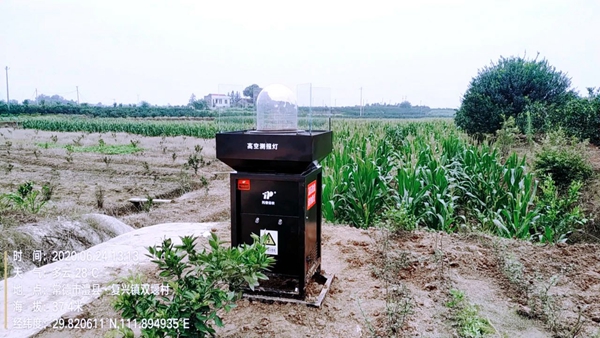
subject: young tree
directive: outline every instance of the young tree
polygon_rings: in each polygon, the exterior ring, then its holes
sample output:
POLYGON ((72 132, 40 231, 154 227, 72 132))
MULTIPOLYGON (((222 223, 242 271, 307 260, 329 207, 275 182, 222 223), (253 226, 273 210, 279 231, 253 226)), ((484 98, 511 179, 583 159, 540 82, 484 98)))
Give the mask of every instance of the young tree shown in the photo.
POLYGON ((191 107, 196 100, 197 100, 195 95, 196 94, 192 93, 189 100, 189 104, 191 107))
POLYGON ((261 87, 256 84, 252 84, 244 89, 243 94, 246 97, 252 98, 254 102, 256 99, 256 98, 262 89, 261 87))
POLYGON ((472 79, 466 92, 463 97, 461 106, 456 114, 455 121, 458 126, 470 134, 477 133, 492 133, 500 129, 503 119, 511 117, 517 118, 530 104, 539 103, 546 105, 561 106, 577 95, 569 89, 571 82, 565 73, 558 71, 545 60, 528 60, 522 57, 501 57, 497 63, 479 70, 477 76, 472 79))

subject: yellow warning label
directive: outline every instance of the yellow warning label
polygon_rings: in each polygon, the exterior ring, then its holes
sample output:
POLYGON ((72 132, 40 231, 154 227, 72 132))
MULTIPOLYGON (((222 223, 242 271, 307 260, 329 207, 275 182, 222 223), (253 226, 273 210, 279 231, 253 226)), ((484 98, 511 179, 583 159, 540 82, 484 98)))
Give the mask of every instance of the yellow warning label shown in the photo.
POLYGON ((272 245, 272 246, 276 245, 275 241, 274 241, 273 237, 270 232, 268 233, 267 234, 265 242, 265 245, 272 245))
POLYGON ((260 236, 264 238, 265 238, 265 244, 264 242, 266 249, 267 249, 266 254, 273 255, 278 255, 278 231, 272 230, 261 229, 260 232, 260 236))

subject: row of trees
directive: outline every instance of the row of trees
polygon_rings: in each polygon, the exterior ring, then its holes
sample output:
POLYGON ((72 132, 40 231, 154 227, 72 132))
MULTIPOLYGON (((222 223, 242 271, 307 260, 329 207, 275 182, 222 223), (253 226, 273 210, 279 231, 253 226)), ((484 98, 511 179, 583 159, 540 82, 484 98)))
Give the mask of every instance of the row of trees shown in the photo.
POLYGON ((600 89, 588 88, 584 96, 579 95, 571 86, 571 79, 564 73, 551 66, 547 60, 536 58, 529 60, 524 57, 501 57, 499 61, 481 69, 471 81, 456 115, 456 124, 470 134, 494 133, 502 127, 503 121, 513 117, 522 133, 544 133, 561 127, 568 135, 588 140, 592 143, 600 145, 600 89))
MULTIPOLYGON (((186 106, 173 106, 163 107, 153 106, 143 100, 140 104, 131 104, 127 105, 115 103, 111 106, 106 106, 99 103, 95 105, 84 103, 80 105, 73 101, 65 99, 58 95, 48 96, 43 94, 39 96, 37 102, 26 100, 21 104, 11 103, 10 109, 0 101, 0 114, 31 114, 42 115, 55 114, 86 115, 94 117, 184 117, 208 117, 216 115, 210 109, 209 104, 203 99, 199 99, 192 93, 186 106)), ((380 118, 391 118, 448 117, 453 115, 453 111, 450 109, 439 112, 432 111, 429 106, 413 106, 409 101, 404 101, 399 104, 382 104, 378 103, 368 104, 363 108, 363 117, 380 118)), ((252 84, 244 89, 243 93, 232 91, 227 94, 231 100, 232 107, 249 108, 248 100, 255 101, 262 89, 258 84, 252 84)), ((333 111, 327 107, 313 107, 313 113, 333 114, 346 116, 357 117, 361 114, 359 107, 336 107, 333 111)), ((302 108, 300 113, 305 113, 302 108)))

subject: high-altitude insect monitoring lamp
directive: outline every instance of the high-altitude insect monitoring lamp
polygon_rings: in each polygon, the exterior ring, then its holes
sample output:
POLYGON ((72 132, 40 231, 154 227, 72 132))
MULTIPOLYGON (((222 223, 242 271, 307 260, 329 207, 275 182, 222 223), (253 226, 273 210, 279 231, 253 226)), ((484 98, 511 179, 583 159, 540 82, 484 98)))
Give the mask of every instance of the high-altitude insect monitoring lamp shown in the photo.
POLYGON ((298 109, 294 93, 283 85, 271 85, 261 91, 256 101, 256 130, 216 133, 216 157, 236 171, 230 174, 231 190, 231 235, 232 247, 245 243, 252 244, 252 233, 267 237, 267 253, 276 259, 276 263, 268 274, 269 280, 264 282, 254 291, 246 290, 246 296, 262 299, 295 299, 302 302, 305 298, 307 286, 312 280, 325 285, 316 302, 306 304, 319 306, 334 276, 321 276, 321 220, 322 168, 318 163, 332 151, 332 132, 323 130, 298 130, 298 109))

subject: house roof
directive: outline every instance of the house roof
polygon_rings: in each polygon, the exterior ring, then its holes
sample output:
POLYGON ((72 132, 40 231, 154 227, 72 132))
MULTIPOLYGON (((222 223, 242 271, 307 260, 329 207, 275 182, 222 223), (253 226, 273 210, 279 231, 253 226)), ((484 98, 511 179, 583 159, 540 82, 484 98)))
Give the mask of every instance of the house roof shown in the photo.
POLYGON ((224 94, 208 94, 208 96, 219 96, 228 97, 228 95, 224 94))

